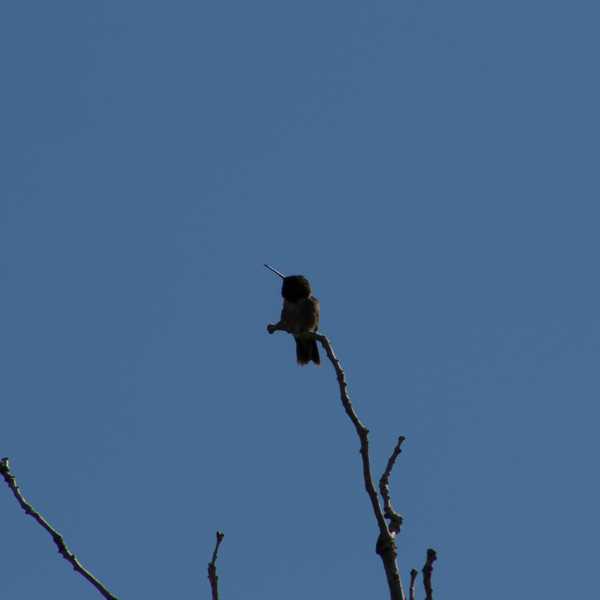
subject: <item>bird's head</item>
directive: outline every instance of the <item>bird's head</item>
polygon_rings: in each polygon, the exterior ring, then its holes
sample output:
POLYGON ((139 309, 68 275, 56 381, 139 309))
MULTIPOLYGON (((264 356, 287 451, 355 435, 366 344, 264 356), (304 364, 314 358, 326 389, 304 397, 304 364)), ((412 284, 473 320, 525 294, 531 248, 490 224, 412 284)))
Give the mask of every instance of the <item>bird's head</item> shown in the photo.
POLYGON ((293 276, 288 276, 283 279, 282 291, 282 295, 284 299, 290 302, 296 302, 302 299, 310 298, 311 290, 310 284, 307 278, 301 275, 291 275, 293 276))
POLYGON ((282 295, 285 300, 291 302, 296 302, 302 299, 310 298, 311 294, 311 289, 310 284, 307 278, 301 275, 286 276, 266 263, 264 266, 283 279, 282 291, 282 295))

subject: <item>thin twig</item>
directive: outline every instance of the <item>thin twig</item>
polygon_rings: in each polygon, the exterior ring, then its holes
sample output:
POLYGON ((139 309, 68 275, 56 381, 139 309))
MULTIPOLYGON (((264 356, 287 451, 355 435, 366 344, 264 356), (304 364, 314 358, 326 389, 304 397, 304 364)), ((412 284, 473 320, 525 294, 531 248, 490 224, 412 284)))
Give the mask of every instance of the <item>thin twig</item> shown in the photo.
POLYGON ((405 436, 400 436, 391 456, 388 460, 386 468, 379 482, 379 490, 384 502, 384 515, 389 523, 389 529, 392 534, 397 534, 400 530, 403 520, 402 516, 395 511, 392 507, 389 486, 389 479, 396 460, 401 452, 401 446, 405 440, 405 436))
POLYGON ((24 498, 10 469, 9 459, 5 457, 0 460, 0 472, 19 504, 26 514, 32 517, 49 533, 58 549, 61 556, 71 564, 73 568, 92 584, 106 600, 118 600, 100 581, 84 568, 74 554, 67 547, 62 537, 24 498))
POLYGON ((413 568, 410 572, 410 577, 409 596, 409 600, 415 600, 416 596, 415 595, 415 588, 416 580, 418 575, 418 571, 417 570, 413 568))
MULTIPOLYGON (((402 584, 396 559, 397 553, 394 535, 389 529, 380 505, 378 496, 372 478, 369 453, 368 428, 361 422, 356 413, 349 396, 345 373, 327 337, 320 334, 315 333, 310 335, 320 342, 334 368, 339 386, 341 402, 346 413, 354 426, 360 442, 360 451, 362 462, 364 485, 372 506, 373 512, 379 528, 379 535, 375 551, 381 556, 388 583, 391 600, 405 600, 402 584)), ((291 333, 279 323, 267 325, 267 331, 271 334, 277 331, 284 331, 291 333)))
POLYGON ((425 591, 426 600, 433 600, 433 596, 432 581, 431 583, 433 568, 433 564, 437 559, 437 552, 433 549, 429 548, 427 551, 426 561, 424 566, 422 570, 423 576, 423 583, 425 591))
POLYGON ((224 532, 216 531, 216 542, 215 547, 213 553, 211 562, 208 563, 208 578, 210 583, 212 595, 212 600, 219 600, 218 581, 218 577, 216 567, 216 563, 218 555, 218 551, 221 543, 222 543, 224 536, 224 532))

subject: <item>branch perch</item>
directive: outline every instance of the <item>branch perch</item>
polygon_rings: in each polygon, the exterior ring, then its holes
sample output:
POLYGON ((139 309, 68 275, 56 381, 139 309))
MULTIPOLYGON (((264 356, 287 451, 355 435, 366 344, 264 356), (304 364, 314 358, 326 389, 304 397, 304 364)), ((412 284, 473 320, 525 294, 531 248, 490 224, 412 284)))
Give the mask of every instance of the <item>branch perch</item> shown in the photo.
POLYGON ((219 547, 223 540, 224 536, 224 532, 216 531, 216 542, 212 557, 212 560, 208 564, 208 577, 210 584, 212 595, 212 600, 219 600, 218 582, 218 578, 216 566, 216 562, 217 560, 219 547))
MULTIPOLYGON (((382 560, 388 584, 390 595, 390 600, 405 600, 405 596, 396 559, 397 551, 394 538, 396 532, 388 528, 372 478, 369 453, 368 429, 359 419, 352 404, 349 394, 345 374, 329 340, 326 336, 316 333, 304 334, 307 338, 311 336, 321 344, 335 370, 340 392, 340 397, 344 410, 353 424, 360 442, 360 451, 365 489, 368 495, 379 530, 379 534, 375 550, 382 560)), ((389 461, 383 477, 389 506, 389 515, 395 515, 389 501, 389 491, 387 484, 391 470, 399 452, 399 448, 404 438, 400 439, 389 461)), ((288 331, 279 324, 275 325, 269 324, 266 330, 271 334, 277 331, 288 331)), ((399 526, 396 521, 390 518, 390 523, 394 523, 394 527, 399 526)))
POLYGON ((58 549, 58 551, 63 558, 72 565, 73 569, 79 573, 99 591, 102 596, 108 600, 119 600, 101 582, 86 569, 81 564, 75 555, 66 545, 60 533, 53 528, 24 498, 10 469, 9 459, 5 457, 0 460, 0 473, 15 497, 19 504, 26 514, 30 516, 49 533, 58 549))

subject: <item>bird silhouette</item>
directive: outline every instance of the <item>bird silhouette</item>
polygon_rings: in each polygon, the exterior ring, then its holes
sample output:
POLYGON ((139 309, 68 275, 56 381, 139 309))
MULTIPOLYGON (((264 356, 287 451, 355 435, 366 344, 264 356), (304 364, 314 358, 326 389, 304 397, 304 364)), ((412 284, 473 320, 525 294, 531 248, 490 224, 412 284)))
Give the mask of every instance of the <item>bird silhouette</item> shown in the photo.
POLYGON ((288 332, 294 336, 296 344, 296 357, 299 365, 305 365, 312 362, 320 366, 320 358, 316 340, 303 334, 314 333, 318 330, 320 314, 320 305, 318 299, 313 296, 310 284, 307 278, 302 275, 285 276, 267 265, 265 266, 283 278, 282 290, 283 304, 280 321, 274 327, 288 332))

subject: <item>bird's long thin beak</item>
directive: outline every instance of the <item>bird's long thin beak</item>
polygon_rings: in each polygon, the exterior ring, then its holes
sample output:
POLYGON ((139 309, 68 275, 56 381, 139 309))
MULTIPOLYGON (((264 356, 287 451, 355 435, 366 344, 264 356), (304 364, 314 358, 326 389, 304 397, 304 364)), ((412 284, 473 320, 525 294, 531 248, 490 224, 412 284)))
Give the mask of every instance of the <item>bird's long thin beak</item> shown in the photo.
POLYGON ((285 275, 273 268, 267 264, 264 264, 265 267, 273 272, 283 279, 285 278, 285 275))

